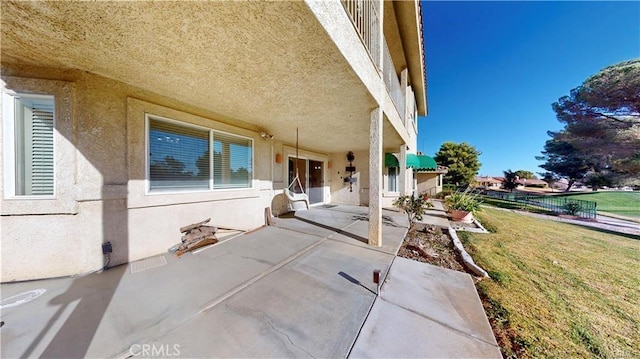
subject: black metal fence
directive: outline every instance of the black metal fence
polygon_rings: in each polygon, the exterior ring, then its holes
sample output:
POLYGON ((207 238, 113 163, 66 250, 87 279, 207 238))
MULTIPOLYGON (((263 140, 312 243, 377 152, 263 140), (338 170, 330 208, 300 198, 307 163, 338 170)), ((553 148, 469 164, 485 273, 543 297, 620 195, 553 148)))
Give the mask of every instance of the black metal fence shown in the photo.
POLYGON ((491 198, 494 198, 514 203, 524 210, 529 209, 540 209, 557 213, 573 215, 584 218, 597 218, 597 202, 572 199, 562 196, 526 195, 524 194, 492 191, 488 191, 485 195, 491 198))

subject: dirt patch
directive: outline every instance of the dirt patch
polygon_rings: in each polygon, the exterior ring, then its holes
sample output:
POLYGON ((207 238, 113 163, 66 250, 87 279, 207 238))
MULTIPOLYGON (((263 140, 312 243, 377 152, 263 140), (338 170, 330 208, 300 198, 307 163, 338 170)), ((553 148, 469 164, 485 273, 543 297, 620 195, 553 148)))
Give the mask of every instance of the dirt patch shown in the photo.
POLYGON ((447 231, 435 226, 426 226, 420 229, 412 228, 408 233, 398 253, 398 256, 454 270, 473 274, 466 270, 458 253, 455 251, 452 240, 447 231))

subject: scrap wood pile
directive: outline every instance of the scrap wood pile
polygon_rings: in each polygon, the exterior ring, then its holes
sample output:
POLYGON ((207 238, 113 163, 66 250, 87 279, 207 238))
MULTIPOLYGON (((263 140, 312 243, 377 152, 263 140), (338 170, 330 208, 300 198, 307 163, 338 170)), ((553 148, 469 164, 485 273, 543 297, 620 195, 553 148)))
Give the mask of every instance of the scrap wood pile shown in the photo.
POLYGON ((219 242, 215 235, 218 227, 205 225, 212 219, 210 217, 204 221, 186 226, 180 228, 180 232, 185 234, 181 238, 182 243, 172 248, 175 255, 179 257, 185 253, 207 245, 213 244, 219 242))

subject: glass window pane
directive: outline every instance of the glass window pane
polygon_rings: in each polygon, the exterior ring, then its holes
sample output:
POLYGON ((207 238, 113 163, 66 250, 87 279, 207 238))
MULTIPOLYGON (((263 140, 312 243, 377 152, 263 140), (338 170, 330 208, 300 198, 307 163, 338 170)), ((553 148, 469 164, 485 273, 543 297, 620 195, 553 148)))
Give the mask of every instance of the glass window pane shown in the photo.
POLYGON ((213 158, 214 168, 214 189, 245 188, 250 188, 252 179, 252 140, 223 133, 214 132, 213 147, 214 154, 213 158))
POLYGON ((54 146, 53 142, 54 114, 54 101, 52 97, 44 99, 40 98, 26 98, 15 98, 15 118, 16 172, 15 195, 54 195, 54 146))
POLYGON ((149 171, 150 189, 208 189, 210 172, 209 137, 209 131, 152 119, 149 122, 149 171))

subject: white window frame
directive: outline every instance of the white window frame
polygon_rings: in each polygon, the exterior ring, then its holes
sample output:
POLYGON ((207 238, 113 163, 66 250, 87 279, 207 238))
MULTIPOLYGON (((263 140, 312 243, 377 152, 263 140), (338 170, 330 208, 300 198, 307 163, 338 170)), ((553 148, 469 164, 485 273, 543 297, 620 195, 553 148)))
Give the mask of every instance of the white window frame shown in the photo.
POLYGON ((10 93, 4 90, 2 94, 3 122, 3 139, 4 183, 4 195, 6 199, 27 200, 52 199, 56 199, 57 178, 56 180, 57 166, 56 164, 57 152, 56 136, 53 136, 53 193, 50 195, 16 195, 16 176, 17 172, 16 153, 16 100, 21 99, 46 100, 54 102, 53 128, 55 133, 56 123, 55 107, 55 95, 26 94, 20 93, 10 93))
POLYGON ((255 143, 254 139, 250 137, 197 125, 187 122, 148 113, 145 113, 145 162, 145 195, 159 195, 189 193, 203 193, 229 191, 244 191, 253 189, 255 176, 255 143), (151 189, 150 168, 150 145, 149 140, 150 120, 161 121, 173 124, 177 126, 188 127, 198 130, 208 131, 209 135, 209 140, 208 145, 210 153, 209 164, 209 185, 207 189, 200 188, 168 189, 151 189), (251 144, 251 176, 248 187, 214 189, 214 168, 213 157, 215 132, 248 140, 251 144))
POLYGON ((2 215, 38 215, 51 214, 62 215, 78 213, 78 188, 76 184, 76 175, 77 165, 76 156, 78 152, 74 142, 75 100, 75 83, 66 81, 8 76, 3 76, 1 81, 2 103, 2 151, 3 169, 1 179, 0 211, 2 215), (54 116, 55 120, 53 133, 54 157, 54 195, 38 196, 25 195, 15 196, 15 183, 11 184, 15 179, 15 158, 11 159, 15 154, 14 124, 8 124, 12 128, 5 127, 8 121, 15 121, 12 113, 14 108, 13 97, 18 95, 27 96, 54 96, 54 116), (10 114, 7 107, 11 108, 10 114))
POLYGON ((400 167, 386 167, 386 184, 387 192, 392 193, 400 193, 399 189, 400 185, 399 180, 400 182, 400 167), (392 190, 390 186, 391 180, 392 175, 388 172, 390 168, 395 168, 396 172, 394 176, 395 178, 395 184, 396 189, 392 190))
POLYGON ((253 138, 236 134, 231 132, 224 131, 212 129, 210 129, 210 149, 211 156, 210 163, 210 170, 211 174, 210 183, 210 187, 212 191, 225 191, 242 190, 253 189, 253 181, 255 178, 255 142, 253 138), (213 157, 214 151, 215 133, 227 135, 245 139, 250 141, 251 145, 251 178, 249 178, 249 187, 227 188, 223 188, 215 189, 213 181, 214 179, 214 168, 213 157))

